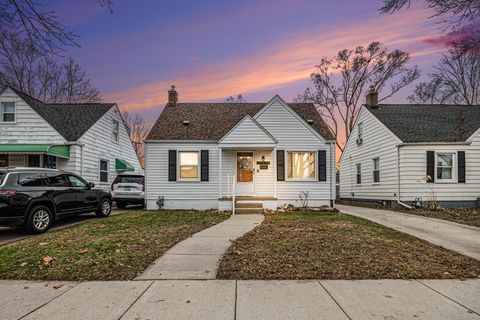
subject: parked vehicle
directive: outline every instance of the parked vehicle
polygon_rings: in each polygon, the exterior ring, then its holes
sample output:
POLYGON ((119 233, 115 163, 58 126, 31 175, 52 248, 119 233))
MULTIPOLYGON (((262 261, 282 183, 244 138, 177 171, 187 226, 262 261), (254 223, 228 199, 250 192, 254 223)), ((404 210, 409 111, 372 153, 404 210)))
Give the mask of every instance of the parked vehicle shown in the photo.
POLYGON ((88 183, 80 177, 71 173, 53 169, 9 167, 11 168, 0 168, 0 225, 23 225, 27 233, 33 234, 46 232, 56 219, 86 213, 95 212, 98 218, 110 216, 112 199, 110 193, 99 189, 93 189, 94 183, 88 183))
POLYGON ((145 178, 143 175, 135 174, 119 174, 111 185, 112 194, 112 198, 116 203, 117 208, 124 209, 127 205, 131 204, 144 205, 145 197, 145 178))

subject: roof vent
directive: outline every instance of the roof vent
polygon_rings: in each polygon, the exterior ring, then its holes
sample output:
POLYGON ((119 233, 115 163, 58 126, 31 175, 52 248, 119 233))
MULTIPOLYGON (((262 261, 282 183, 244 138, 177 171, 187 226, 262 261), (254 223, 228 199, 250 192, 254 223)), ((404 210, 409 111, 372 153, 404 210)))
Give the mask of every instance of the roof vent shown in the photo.
POLYGON ((311 125, 312 124, 314 123, 314 120, 312 119, 307 119, 307 123, 311 125))
POLYGON ((189 126, 190 125, 190 121, 186 120, 182 121, 182 124, 185 126, 189 126))

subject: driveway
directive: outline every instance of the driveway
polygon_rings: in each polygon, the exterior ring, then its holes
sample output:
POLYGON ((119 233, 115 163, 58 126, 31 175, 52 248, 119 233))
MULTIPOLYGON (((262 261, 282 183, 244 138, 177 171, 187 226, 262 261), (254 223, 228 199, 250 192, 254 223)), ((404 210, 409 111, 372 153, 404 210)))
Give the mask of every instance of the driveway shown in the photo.
POLYGON ((368 280, 350 281, 346 280, 272 281, 200 280, 121 281, 89 282, 68 282, 0 281, 0 319, 48 319, 52 320, 69 319, 137 320, 172 319, 238 320, 253 319, 311 319, 340 320, 430 319, 434 320, 453 319, 480 319, 480 305, 477 300, 480 295, 480 279, 465 280, 368 280))
POLYGON ((454 222, 393 211, 360 207, 341 205, 335 205, 340 212, 364 218, 402 232, 425 240, 436 245, 452 250, 480 261, 480 228, 456 223, 454 222))
MULTIPOLYGON (((35 235, 31 235, 25 234, 21 227, 0 227, 0 245, 30 237, 35 235)), ((96 218, 95 214, 94 213, 90 214, 85 214, 73 217, 60 220, 55 223, 50 230, 50 231, 59 229, 82 223, 83 223, 96 218)), ((122 210, 118 209, 113 209, 111 215, 115 215, 124 212, 138 209, 141 207, 132 206, 127 209, 122 210)))

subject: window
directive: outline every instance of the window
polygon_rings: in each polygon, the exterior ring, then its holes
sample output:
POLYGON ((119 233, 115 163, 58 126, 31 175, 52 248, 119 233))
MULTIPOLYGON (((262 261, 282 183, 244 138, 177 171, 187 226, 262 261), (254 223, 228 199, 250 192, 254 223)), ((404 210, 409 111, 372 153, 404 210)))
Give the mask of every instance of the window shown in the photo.
POLYGON ((40 167, 40 155, 31 154, 29 155, 28 156, 28 167, 40 167))
POLYGON ((47 174, 48 178, 48 185, 54 187, 67 187, 69 186, 65 177, 63 174, 54 173, 50 175, 47 174))
POLYGON ((14 122, 16 121, 15 112, 15 102, 2 102, 1 105, 1 109, 2 119, 0 119, 4 122, 14 122))
POLYGON ((372 160, 373 162, 373 182, 375 183, 379 183, 380 181, 380 163, 379 158, 376 158, 372 160))
POLYGON ((436 177, 437 181, 453 181, 454 179, 454 154, 452 153, 437 153, 436 156, 436 177))
POLYGON ((357 184, 361 184, 361 164, 359 163, 357 164, 356 165, 356 182, 357 184))
POLYGON ((104 160, 100 160, 100 182, 104 182, 108 183, 109 179, 108 178, 108 161, 104 160))
POLYGON ((18 178, 18 184, 25 187, 42 186, 43 186, 47 183, 45 181, 46 177, 47 176, 43 173, 19 173, 18 178))
POLYGON ((9 164, 9 159, 8 154, 0 154, 0 167, 7 167, 9 164))
POLYGON ((290 179, 315 179, 315 170, 316 152, 287 152, 287 177, 290 179))
POLYGON ((43 167, 46 168, 56 169, 57 163, 57 159, 55 156, 49 155, 44 155, 43 158, 43 167))
POLYGON ((179 172, 180 176, 179 175, 180 180, 195 181, 199 179, 199 157, 198 152, 179 152, 179 168, 180 168, 179 172))
POLYGON ((358 145, 362 144, 363 142, 363 123, 359 123, 357 129, 357 141, 356 141, 358 145))
POLYGON ((73 187, 77 187, 86 188, 88 185, 84 180, 76 176, 72 175, 67 175, 68 179, 73 187))
POLYGON ((113 141, 118 142, 119 142, 119 122, 115 120, 113 120, 112 131, 112 137, 113 141))

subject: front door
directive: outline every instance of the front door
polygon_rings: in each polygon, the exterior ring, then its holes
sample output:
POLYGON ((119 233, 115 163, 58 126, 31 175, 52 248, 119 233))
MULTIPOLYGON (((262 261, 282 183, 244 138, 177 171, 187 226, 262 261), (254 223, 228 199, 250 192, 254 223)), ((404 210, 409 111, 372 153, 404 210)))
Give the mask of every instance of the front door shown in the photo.
POLYGON ((254 196, 254 170, 253 159, 254 155, 253 152, 237 152, 236 166, 237 168, 236 173, 237 179, 236 190, 236 194, 242 196, 254 196))

